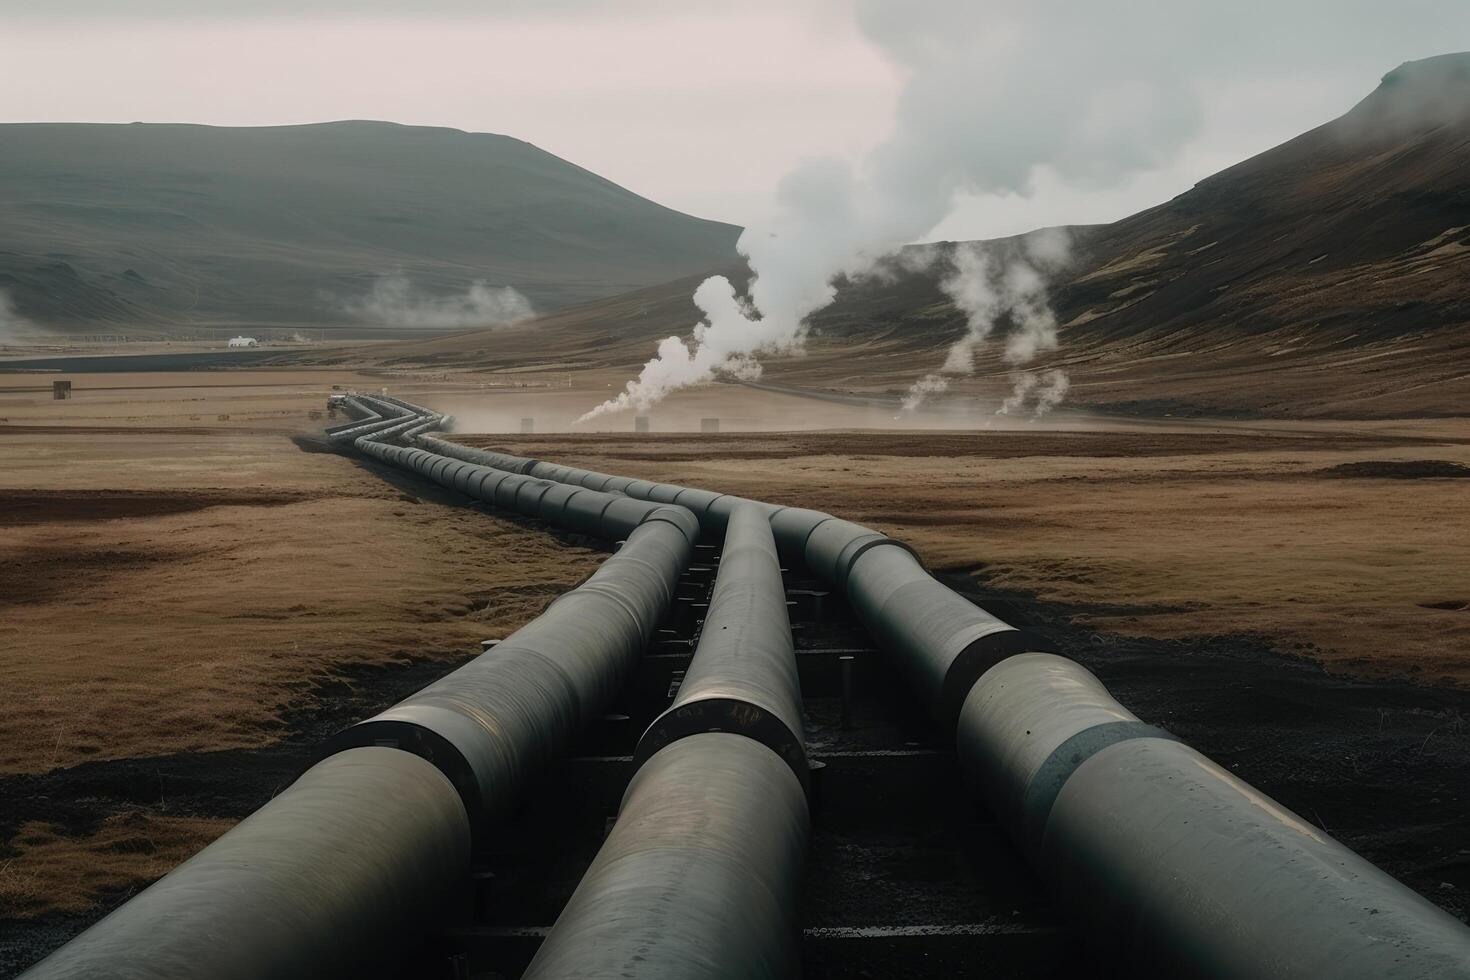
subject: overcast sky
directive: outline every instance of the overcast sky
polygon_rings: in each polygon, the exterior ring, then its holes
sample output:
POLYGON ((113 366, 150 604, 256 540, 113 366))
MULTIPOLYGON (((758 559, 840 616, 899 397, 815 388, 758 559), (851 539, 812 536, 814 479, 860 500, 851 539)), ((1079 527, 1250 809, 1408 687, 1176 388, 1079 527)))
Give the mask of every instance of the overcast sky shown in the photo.
MULTIPOLYGON (((818 155, 857 160, 891 134, 905 86, 926 54, 903 30, 922 0, 887 5, 845 0, 745 0, 741 3, 565 0, 418 0, 0 0, 0 121, 174 121, 254 126, 365 117, 514 135, 677 209, 746 225, 770 215, 773 189, 793 166, 818 155)), ((1190 93, 1170 139, 1158 141, 1156 159, 1092 175, 1034 165, 1021 193, 964 193, 956 210, 927 237, 990 238, 1048 224, 1108 221, 1167 199, 1201 178, 1341 113, 1372 89, 1382 74, 1405 60, 1470 48, 1470 0, 1400 0, 1396 3, 1302 0, 1197 4, 1142 0, 1164 22, 1146 70, 1150 85, 1190 93)), ((1033 92, 1087 94, 1087 78, 1069 76, 1067 42, 1048 63, 1050 31, 1108 49, 1111 21, 1072 14, 1104 6, 1086 0, 972 1, 947 31, 974 34, 977 65, 1015 37, 1025 59, 994 58, 972 83, 1006 93, 1006 120, 1025 119, 1033 92)), ((1131 15, 1115 18, 1122 48, 1136 52, 1150 22, 1131 15)), ((989 120, 983 138, 1003 147, 1013 126, 989 120)))

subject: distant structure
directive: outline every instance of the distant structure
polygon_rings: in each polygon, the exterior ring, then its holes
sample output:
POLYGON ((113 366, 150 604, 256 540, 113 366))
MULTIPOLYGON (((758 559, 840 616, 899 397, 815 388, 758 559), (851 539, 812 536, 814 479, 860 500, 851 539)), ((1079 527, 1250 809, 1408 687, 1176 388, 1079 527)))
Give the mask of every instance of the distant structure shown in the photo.
POLYGON ((640 415, 635 417, 634 422, 634 431, 637 433, 647 433, 651 431, 650 424, 650 418, 645 415, 640 415))
POLYGON ((257 339, 252 337, 238 336, 230 339, 228 342, 228 348, 251 348, 258 347, 259 343, 257 339))
POLYGON ((701 418, 701 432, 706 433, 718 433, 720 430, 720 419, 716 417, 701 418))
POLYGON ((534 433, 534 417, 523 417, 521 420, 520 430, 522 434, 529 434, 534 433))
POLYGON ((72 396, 72 382, 69 380, 58 380, 53 382, 53 400, 69 400, 72 396))

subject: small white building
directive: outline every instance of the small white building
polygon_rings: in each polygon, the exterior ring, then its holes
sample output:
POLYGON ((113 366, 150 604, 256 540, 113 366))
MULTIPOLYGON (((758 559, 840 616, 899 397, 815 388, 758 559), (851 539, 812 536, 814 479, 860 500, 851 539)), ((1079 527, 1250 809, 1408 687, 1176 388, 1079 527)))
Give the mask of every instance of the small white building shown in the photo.
POLYGON ((257 339, 252 337, 238 336, 230 339, 228 342, 228 348, 251 348, 258 347, 259 343, 257 339))

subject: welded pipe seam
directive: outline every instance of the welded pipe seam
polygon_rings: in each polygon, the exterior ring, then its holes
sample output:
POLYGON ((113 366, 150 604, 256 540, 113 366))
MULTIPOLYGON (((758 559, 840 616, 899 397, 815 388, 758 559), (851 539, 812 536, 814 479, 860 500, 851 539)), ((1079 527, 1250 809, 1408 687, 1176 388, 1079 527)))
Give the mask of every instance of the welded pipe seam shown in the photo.
MULTIPOLYGON (((623 477, 622 493, 647 500, 656 494, 678 500, 682 491, 709 494, 704 509, 695 513, 711 532, 723 530, 735 508, 752 505, 766 510, 782 556, 800 561, 847 594, 863 623, 885 648, 898 653, 898 662, 921 692, 934 715, 952 729, 965 698, 976 679, 994 663, 1020 652, 1054 650, 1052 643, 1028 631, 1016 629, 954 593, 928 573, 910 546, 863 526, 806 508, 778 506, 735 496, 623 477), (853 581, 858 562, 865 564, 862 581, 853 581)), ((533 459, 500 454, 529 473, 574 483, 593 472, 533 459)))
POLYGON ((975 680, 991 665, 1017 653, 1050 648, 1050 644, 1028 632, 1017 629, 984 611, 930 576, 907 549, 872 546, 860 552, 847 572, 846 592, 856 614, 882 648, 896 656, 896 662, 932 712, 947 729, 953 729, 959 709, 975 680))
MULTIPOLYGON (((1107 695, 1111 708, 1048 745, 1029 773, 1041 782, 1008 787, 1001 746, 1030 745, 1030 737, 976 738, 964 717, 984 678, 1015 661, 1048 656, 1045 643, 1000 621, 944 587, 897 550, 869 545, 847 563, 846 592, 880 646, 897 655, 912 682, 942 721, 956 729, 962 761, 991 787, 987 795, 1020 831, 1017 837, 1059 895, 1107 948, 1149 971, 1212 976, 1470 976, 1470 931, 1451 916, 1161 731, 1151 731, 1107 695), (1264 902, 1277 878, 1293 875, 1292 902, 1264 902), (1125 760, 1155 760, 1161 756, 1173 762, 1152 772, 1140 761, 1129 779, 1115 769, 1125 760), (1023 827, 1044 810, 1043 852, 1023 827), (1299 863, 1355 869, 1335 880, 1327 871, 1299 872, 1299 863), (1220 913, 1216 887, 1232 888, 1229 915, 1220 913), (1355 918, 1342 919, 1338 909, 1363 898, 1355 918), (1391 920, 1397 932, 1380 942, 1381 924, 1391 920), (1159 817, 1194 806, 1188 820, 1159 817), (1211 839, 1190 828, 1215 821, 1211 839), (1090 744, 1082 733, 1094 725, 1099 743, 1090 744)), ((713 531, 736 503, 722 498, 699 515, 713 531)), ((1046 710, 1068 714, 1067 701, 1053 697, 1046 710)), ((623 490, 637 497, 645 488, 631 480, 623 490)))
MULTIPOLYGON (((565 511, 548 510, 543 501, 547 493, 555 494, 552 500, 568 505, 573 495, 562 497, 559 488, 565 485, 531 476, 500 471, 422 450, 408 450, 404 455, 388 454, 382 458, 399 461, 433 481, 479 498, 495 506, 560 523, 565 519, 565 511), (493 478, 495 486, 488 492, 484 489, 493 478), (478 495, 475 481, 478 474, 478 495)), ((692 541, 698 537, 700 527, 697 515, 675 505, 659 504, 583 488, 577 488, 588 506, 597 506, 601 527, 588 527, 585 515, 579 515, 577 530, 615 539, 625 538, 632 529, 649 520, 667 521, 681 528, 692 541), (601 494, 600 506, 588 495, 601 494)), ((404 447, 384 447, 395 451, 404 447)))
POLYGON ((554 600, 543 614, 490 651, 382 713, 345 730, 327 744, 327 753, 356 745, 387 743, 423 756, 444 768, 463 798, 477 832, 524 783, 527 773, 547 761, 614 698, 672 600, 675 580, 690 559, 692 514, 681 522, 669 507, 652 506, 647 523, 634 528, 620 551, 607 559, 584 583, 554 600))
POLYGON ((1104 749, 1130 739, 1147 738, 1178 742, 1177 737, 1165 730, 1141 721, 1119 721, 1099 723, 1069 736, 1040 765, 1027 785, 1020 803, 1021 820, 1029 837, 1038 838, 1042 835, 1056 799, 1067 780, 1089 759, 1104 749))
MULTIPOLYGON (((497 648, 498 666, 469 671, 482 682, 475 698, 464 688, 396 706, 408 716, 398 722, 353 727, 287 789, 220 839, 27 973, 34 977, 313 977, 372 969, 466 866, 473 832, 490 806, 504 801, 533 762, 542 761, 608 699, 647 640, 658 611, 639 608, 606 581, 615 576, 647 602, 667 604, 699 528, 694 514, 662 506, 644 505, 648 528, 634 528, 597 586, 560 606, 561 643, 541 617, 512 637, 545 639, 555 657, 509 642, 497 648), (419 752, 398 750, 399 735, 425 743, 419 752), (576 615, 590 606, 602 610, 596 617, 576 615)), ((403 465, 410 453, 381 441, 439 421, 409 405, 381 412, 353 398, 347 408, 370 420, 337 428, 339 437, 377 458, 403 465)), ((436 461, 419 457, 415 468, 445 474, 436 461)))
POLYGON ((809 785, 809 767, 805 752, 801 694, 780 563, 767 511, 756 506, 736 509, 727 528, 720 561, 700 639, 673 703, 650 724, 634 750, 635 767, 675 740, 703 732, 718 731, 743 735, 761 743, 782 758, 805 788, 809 785))
POLYGON ((390 417, 384 417, 363 422, 346 430, 340 430, 328 436, 329 441, 339 444, 354 443, 360 436, 370 434, 395 425, 402 420, 402 416, 395 415, 390 417))
POLYGON ((1470 976, 1470 933, 1462 922, 1183 743, 1144 738, 1122 741, 1095 754, 1067 780, 1051 810, 1037 866, 1063 907, 1086 926, 1097 946, 1139 975, 1238 978, 1268 976, 1294 980, 1430 980, 1470 976))
POLYGON ((1470 975, 1470 932, 1456 919, 1177 739, 1141 723, 1086 668, 1056 655, 1027 653, 1000 662, 979 679, 965 703, 957 730, 957 748, 968 777, 983 790, 1054 893, 1100 945, 1140 975, 1413 978, 1470 975))

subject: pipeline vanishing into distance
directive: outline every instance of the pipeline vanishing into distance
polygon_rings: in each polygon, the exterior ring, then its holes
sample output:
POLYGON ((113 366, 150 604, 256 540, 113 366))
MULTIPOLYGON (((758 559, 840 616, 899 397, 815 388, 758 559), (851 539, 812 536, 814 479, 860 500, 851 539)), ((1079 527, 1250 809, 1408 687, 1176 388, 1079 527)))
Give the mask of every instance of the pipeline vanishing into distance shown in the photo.
POLYGON ((779 977, 799 972, 795 911, 809 822, 800 699, 779 563, 799 561, 845 595, 861 621, 955 741, 963 769, 1073 919, 1120 972, 1203 977, 1388 978, 1470 976, 1470 928, 1115 700, 1092 673, 969 602, 930 576, 907 546, 873 530, 822 513, 466 447, 429 434, 444 417, 387 395, 333 396, 353 420, 326 430, 331 441, 484 501, 577 532, 623 542, 595 573, 498 646, 397 705, 329 740, 318 763, 241 824, 34 967, 25 977, 303 977, 368 970, 418 932, 506 804, 615 695, 646 645, 701 534, 727 542, 696 654, 674 704, 643 735, 616 825, 531 965, 528 976, 779 977))
POLYGON ((608 977, 791 977, 800 973, 799 929, 796 916, 809 827, 801 700, 781 569, 767 515, 760 507, 738 507, 730 518, 713 593, 696 650, 674 703, 651 724, 634 753, 636 771, 609 837, 525 973, 525 978, 608 977))
MULTIPOLYGON (((307 978, 371 970, 418 932, 443 895, 468 871, 472 847, 492 816, 518 795, 528 774, 565 748, 572 735, 607 707, 670 606, 676 581, 689 562, 700 525, 687 510, 611 494, 577 491, 531 477, 476 481, 484 500, 567 527, 625 543, 583 584, 559 597, 543 614, 487 653, 372 719, 347 729, 323 747, 325 757, 256 813, 24 974, 31 978, 307 978)), ((440 417, 385 400, 350 399, 344 407, 359 421, 336 429, 328 437, 399 463, 401 450, 372 441, 393 428, 402 432, 440 417)), ((453 485, 471 466, 419 452, 406 466, 453 485)))
POLYGON ((1216 977, 1389 978, 1470 976, 1470 928, 1277 803, 1165 732, 1143 722, 1116 701, 1090 671, 1050 650, 1047 643, 990 615, 931 577, 905 545, 870 529, 816 511, 772 506, 710 491, 632 479, 456 444, 424 432, 416 441, 436 452, 531 476, 688 507, 711 533, 721 532, 735 510, 752 505, 765 508, 781 552, 844 592, 863 624, 905 675, 940 724, 955 732, 957 751, 969 780, 1003 820, 1056 899, 1117 969, 1145 975, 1216 977))

